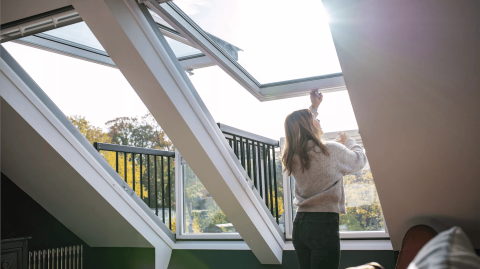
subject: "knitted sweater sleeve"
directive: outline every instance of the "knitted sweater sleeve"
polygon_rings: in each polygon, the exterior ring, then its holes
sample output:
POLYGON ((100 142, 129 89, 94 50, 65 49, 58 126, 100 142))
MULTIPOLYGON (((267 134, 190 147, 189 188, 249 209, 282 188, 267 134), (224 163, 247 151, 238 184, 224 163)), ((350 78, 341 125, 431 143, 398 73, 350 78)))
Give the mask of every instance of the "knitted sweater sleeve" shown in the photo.
POLYGON ((348 175, 359 171, 365 167, 367 160, 364 150, 361 146, 356 143, 354 139, 348 139, 344 145, 339 144, 337 155, 338 163, 340 172, 344 175, 348 175))

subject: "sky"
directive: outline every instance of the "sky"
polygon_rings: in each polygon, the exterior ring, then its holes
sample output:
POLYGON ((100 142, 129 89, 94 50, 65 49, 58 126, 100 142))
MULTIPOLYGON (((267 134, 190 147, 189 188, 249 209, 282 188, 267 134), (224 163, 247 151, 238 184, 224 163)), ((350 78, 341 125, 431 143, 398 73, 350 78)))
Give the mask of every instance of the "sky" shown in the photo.
POLYGON ((239 53, 239 63, 262 84, 274 82, 316 76, 341 72, 341 70, 328 24, 328 16, 319 0, 298 0, 294 1, 280 0, 175 0, 174 2, 204 30, 242 49, 239 53))
MULTIPOLYGON (((262 16, 262 11, 273 5, 274 1, 231 1, 203 0, 199 1, 177 0, 175 2, 202 27, 207 31, 243 49, 239 54, 239 62, 258 80, 263 83, 341 72, 328 28, 328 20, 321 6, 321 1, 304 1, 307 8, 301 9, 307 14, 294 18, 290 17, 300 12, 290 12, 299 6, 282 1, 275 1, 276 6, 281 6, 272 11, 271 21, 266 22, 267 13, 262 16), (224 24, 213 23, 214 19, 226 20, 224 24), (307 27, 299 27, 299 23, 309 23, 307 27), (252 5, 256 7, 255 12, 249 13, 252 5), (328 34, 325 38, 325 25, 328 34), (229 12, 222 12, 221 7, 229 12), (272 33, 265 34, 273 29, 272 33), (245 20, 247 14, 249 19, 245 20)), ((2 44, 47 94, 67 116, 76 115, 84 116, 95 126, 106 129, 105 123, 117 117, 141 116, 149 111, 119 70, 90 62, 10 42, 2 44)), ((295 110, 309 107, 310 101, 308 96, 264 102, 260 102, 217 66, 194 70, 194 75, 189 77, 214 119, 218 122, 274 139, 279 139, 284 136, 283 123, 287 115, 295 110)), ((319 118, 324 132, 329 132, 358 129, 347 91, 324 94, 324 100, 319 110, 319 118)), ((73 36, 79 42, 99 49, 103 49, 93 35, 81 29, 81 23, 63 28, 63 32, 53 33, 60 37, 73 36)))

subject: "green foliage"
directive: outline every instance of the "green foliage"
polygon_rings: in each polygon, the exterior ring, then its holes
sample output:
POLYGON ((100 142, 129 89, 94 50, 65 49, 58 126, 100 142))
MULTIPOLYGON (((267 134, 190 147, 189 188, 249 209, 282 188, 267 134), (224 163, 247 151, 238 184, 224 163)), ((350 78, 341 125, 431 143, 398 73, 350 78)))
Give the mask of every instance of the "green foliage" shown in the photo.
MULTIPOLYGON (((106 123, 107 130, 106 132, 101 128, 93 126, 82 116, 70 116, 69 119, 86 138, 91 143, 98 142, 140 147, 172 151, 174 150, 174 146, 150 113, 140 117, 122 117, 116 118, 106 123)), ((164 205, 166 209, 171 202, 172 209, 175 210, 176 204, 174 197, 175 189, 174 179, 175 171, 175 161, 171 162, 169 172, 167 164, 167 158, 164 158, 163 181, 163 187, 165 196, 162 200, 162 190, 161 177, 162 173, 161 164, 161 157, 157 157, 157 193, 155 193, 155 160, 153 156, 148 157, 142 156, 142 166, 140 166, 140 155, 136 154, 134 160, 131 154, 127 154, 125 159, 124 153, 118 153, 118 173, 123 179, 127 178, 127 182, 144 201, 154 209, 157 202, 160 211, 164 205), (168 173, 170 173, 171 182, 170 187, 170 198, 168 195, 168 173), (143 188, 139 188, 142 183, 143 188), (157 201, 153 198, 157 196, 157 201), (161 202, 164 201, 165 205, 161 202)), ((110 165, 115 169, 117 164, 116 160, 117 156, 115 152, 101 151, 101 153, 110 165)), ((175 233, 175 218, 172 217, 172 229, 175 233)))
POLYGON ((108 135, 111 139, 112 143, 115 144, 139 147, 172 151, 174 150, 173 145, 164 132, 150 113, 149 113, 141 117, 119 117, 109 121, 105 124, 108 128, 108 135))
MULTIPOLYGON (((72 116, 68 118, 86 138, 91 143, 98 142, 173 151, 174 146, 150 113, 140 117, 119 117, 106 122, 107 132, 101 128, 93 126, 82 116, 72 116)), ((346 196, 347 214, 341 216, 340 221, 341 230, 352 231, 376 231, 384 229, 384 219, 371 171, 368 168, 357 173, 343 177, 346 196)), ((163 206, 168 207, 171 202, 172 210, 176 208, 174 176, 175 172, 175 162, 171 162, 169 171, 167 165, 167 158, 164 158, 164 170, 161 169, 161 159, 157 157, 157 194, 155 191, 154 158, 143 156, 142 163, 142 169, 140 169, 140 158, 138 154, 132 160, 132 154, 127 154, 127 167, 125 175, 125 161, 123 153, 118 155, 118 173, 123 178, 127 177, 127 181, 133 189, 133 170, 135 170, 135 192, 154 209, 157 202, 160 211, 163 206), (171 182, 170 189, 170 198, 168 194, 167 174, 170 173, 171 182), (162 190, 161 177, 162 173, 164 177, 163 190, 166 198, 162 200, 162 190), (141 177, 143 188, 139 189, 141 177), (135 160, 135 167, 132 165, 135 160)), ((186 165, 184 171, 184 186, 185 226, 186 232, 195 233, 210 233, 235 232, 234 227, 227 225, 231 223, 190 168, 186 165)), ((275 154, 275 162, 278 202, 279 221, 284 221, 283 182, 282 168, 280 152, 278 150, 275 154)), ((102 151, 101 153, 112 167, 116 168, 116 156, 115 152, 102 151)), ((172 217, 172 229, 175 233, 176 217, 172 217)))
POLYGON ((184 172, 184 182, 185 188, 184 193, 185 229, 187 233, 212 233, 233 232, 235 231, 233 227, 228 225, 230 222, 200 181, 195 175, 188 165, 185 165, 184 172))
POLYGON ((94 143, 92 142, 110 143, 111 141, 111 137, 106 134, 101 128, 93 126, 85 119, 85 117, 77 115, 73 115, 75 116, 69 116, 68 118, 73 124, 86 138, 89 142, 94 143))
POLYGON ((375 231, 384 230, 384 219, 371 171, 368 168, 361 171, 344 177, 344 185, 346 194, 347 214, 341 216, 340 225, 342 230, 353 231, 375 231))

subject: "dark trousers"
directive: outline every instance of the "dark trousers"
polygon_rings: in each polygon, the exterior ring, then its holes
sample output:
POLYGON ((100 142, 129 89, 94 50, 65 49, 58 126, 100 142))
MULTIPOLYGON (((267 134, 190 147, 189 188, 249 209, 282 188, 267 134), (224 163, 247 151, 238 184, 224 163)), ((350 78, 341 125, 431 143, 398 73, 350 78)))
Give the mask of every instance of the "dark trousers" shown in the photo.
POLYGON ((338 269, 340 257, 339 219, 339 213, 323 212, 298 212, 295 218, 293 226, 293 242, 299 264, 301 269, 312 269, 316 268, 329 269, 338 269))

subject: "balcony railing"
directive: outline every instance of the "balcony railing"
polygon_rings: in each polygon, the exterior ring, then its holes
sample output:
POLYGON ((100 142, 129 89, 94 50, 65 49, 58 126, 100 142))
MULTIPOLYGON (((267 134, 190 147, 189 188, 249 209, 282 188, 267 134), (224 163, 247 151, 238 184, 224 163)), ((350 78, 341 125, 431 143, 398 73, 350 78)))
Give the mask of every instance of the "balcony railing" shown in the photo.
POLYGON ((276 164, 275 155, 275 150, 279 145, 279 141, 271 139, 248 132, 224 124, 218 123, 219 127, 222 131, 230 145, 233 149, 235 154, 239 159, 251 180, 265 202, 273 217, 275 217, 277 223, 279 223, 278 193, 276 164))
MULTIPOLYGON (((103 155, 116 171, 142 200, 154 211, 171 230, 176 231, 173 222, 175 212, 172 209, 172 205, 176 204, 172 195, 175 188, 172 173, 174 174, 175 152, 128 146, 95 142, 94 147, 103 155)), ((275 150, 279 145, 279 141, 271 139, 218 123, 219 127, 249 176, 272 215, 278 223, 279 219, 277 175, 275 157, 275 150)))
POLYGON ((175 188, 172 184, 172 177, 175 154, 175 151, 166 151, 144 148, 95 142, 94 147, 99 151, 106 151, 115 153, 114 158, 107 158, 113 156, 104 156, 120 175, 129 185, 138 196, 153 210, 158 217, 161 212, 162 221, 172 230, 172 188, 175 188), (154 198, 154 204, 152 207, 152 198, 154 198))

